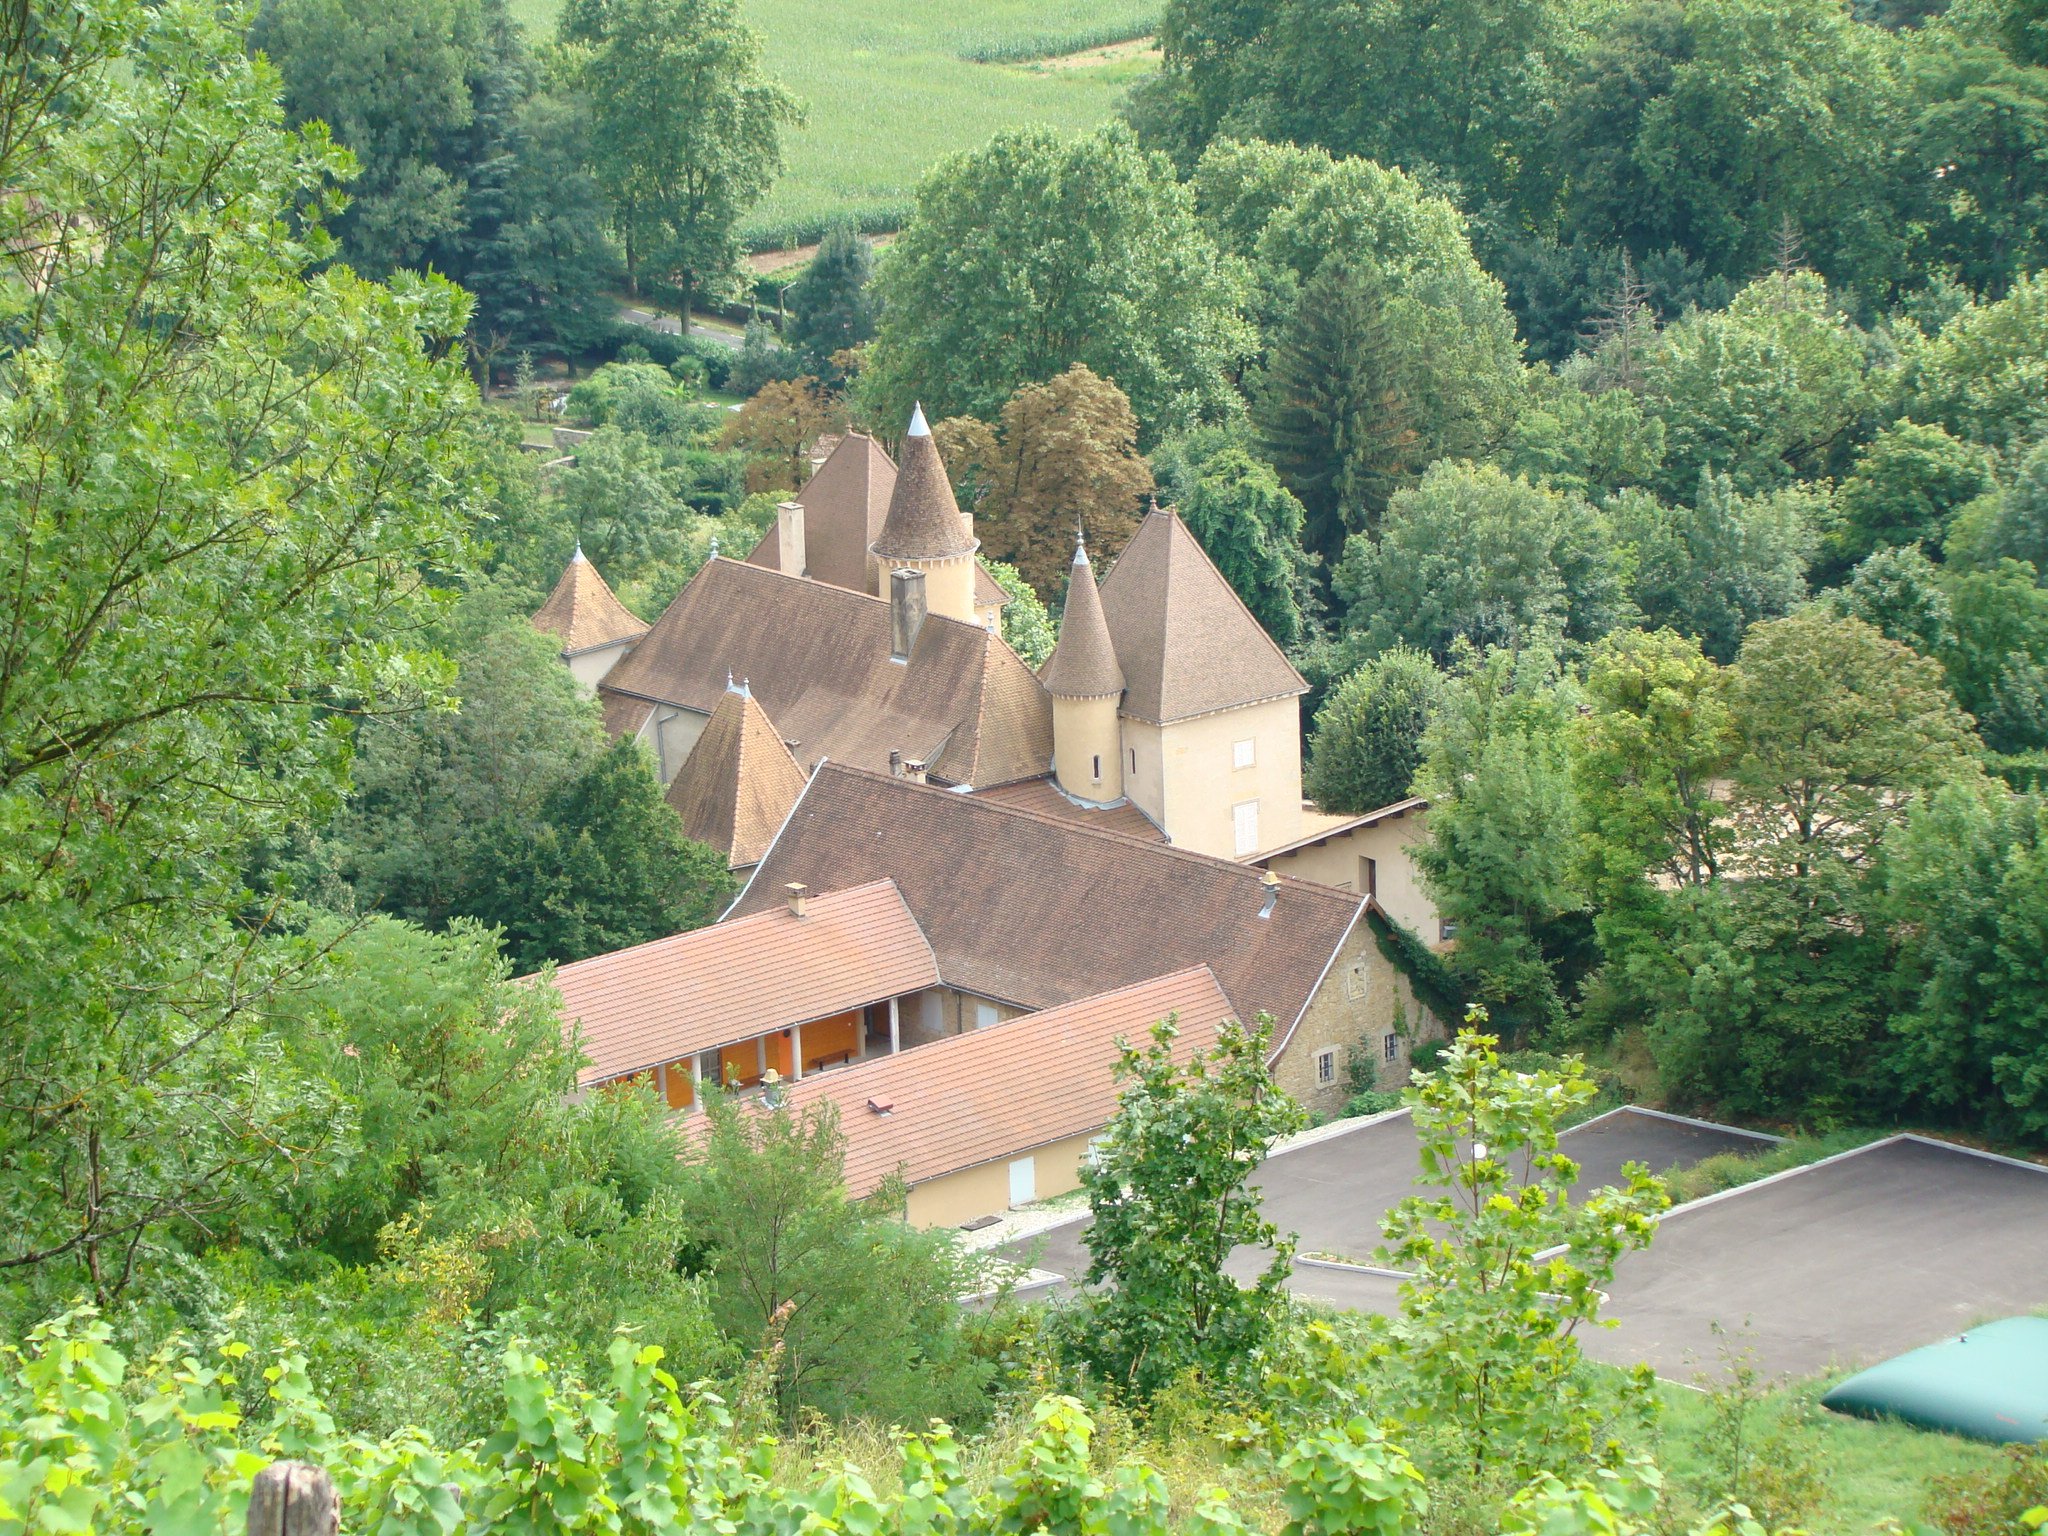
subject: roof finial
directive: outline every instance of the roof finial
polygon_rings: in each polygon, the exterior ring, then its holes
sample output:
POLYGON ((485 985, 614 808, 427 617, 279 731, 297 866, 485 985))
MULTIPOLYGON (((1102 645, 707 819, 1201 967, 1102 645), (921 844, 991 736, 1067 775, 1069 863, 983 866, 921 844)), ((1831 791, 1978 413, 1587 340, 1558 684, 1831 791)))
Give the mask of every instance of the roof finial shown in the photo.
POLYGON ((586 558, 581 548, 580 541, 580 537, 576 542, 572 556, 572 563, 584 562, 586 558))
POLYGON ((739 691, 733 672, 729 668, 728 673, 727 687, 726 691, 730 693, 739 691))
POLYGON ((1073 563, 1079 565, 1089 564, 1085 545, 1085 530, 1082 516, 1077 513, 1076 524, 1076 548, 1073 563))
POLYGON ((912 437, 929 436, 930 430, 920 402, 915 402, 913 409, 913 414, 905 434, 912 437))
POLYGON ((1156 515, 1160 513, 1161 509, 1157 500, 1156 493, 1148 493, 1148 515, 1156 515))

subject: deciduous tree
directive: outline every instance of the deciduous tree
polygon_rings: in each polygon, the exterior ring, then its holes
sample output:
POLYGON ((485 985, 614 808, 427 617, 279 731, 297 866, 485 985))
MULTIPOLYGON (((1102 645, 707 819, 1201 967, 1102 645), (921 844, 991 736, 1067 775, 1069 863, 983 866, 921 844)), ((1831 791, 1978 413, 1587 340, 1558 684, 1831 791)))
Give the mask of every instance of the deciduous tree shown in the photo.
POLYGON ((1292 1244, 1261 1216, 1251 1176, 1273 1141, 1307 1123, 1300 1108, 1274 1085, 1264 1059, 1272 1022, 1263 1016, 1250 1028, 1226 1021, 1213 1045, 1176 1060, 1177 1019, 1158 1022, 1144 1048, 1124 1041, 1117 1073, 1122 1089, 1118 1108, 1081 1177, 1091 1207, 1089 1285, 1112 1281, 1113 1287, 1092 1299, 1074 1331, 1074 1347, 1107 1379, 1147 1399, 1183 1371, 1196 1370, 1214 1382, 1255 1378, 1259 1359, 1285 1314, 1284 1282, 1291 1269, 1292 1244), (1252 1285, 1242 1287, 1223 1267, 1240 1245, 1274 1250, 1275 1256, 1252 1285))
POLYGON ((942 421, 935 434, 950 471, 970 496, 976 531, 986 556, 1011 565, 1045 597, 1058 592, 1068 569, 1077 525, 1098 550, 1119 551, 1134 531, 1153 483, 1150 467, 1137 451, 1138 421, 1120 388, 1077 363, 1046 383, 1023 385, 1002 408, 998 433, 971 419, 942 421))
POLYGON ((1445 694, 1444 676, 1425 653, 1398 646, 1367 661, 1338 685, 1316 716, 1303 788, 1325 812, 1359 814, 1407 797, 1422 759, 1422 739, 1445 694))
POLYGON ((274 73, 208 5, 97 0, 59 10, 35 0, 0 19, 0 186, 0 299, 11 319, 0 381, 0 584, 10 616, 0 638, 0 1024, 9 1044, 8 1090, 0 1096, 0 1270, 110 1297, 152 1267, 167 1229, 223 1222, 247 1200, 266 1198, 333 1135, 334 1103, 319 1080, 271 1069, 282 1046, 270 1023, 278 995, 321 968, 319 947, 274 935, 275 907, 251 901, 240 874, 258 846, 333 808, 347 784, 349 718, 393 709, 443 680, 416 645, 429 601, 421 571, 463 566, 466 501, 479 465, 468 427, 474 391, 448 355, 467 320, 462 296, 442 280, 404 276, 381 288, 338 266, 316 213, 344 164, 322 130, 286 131, 274 73))
POLYGON ((1247 292, 1242 267, 1221 255, 1194 217, 1193 200, 1162 157, 1146 154, 1119 128, 1065 139, 1045 130, 1012 131, 941 163, 923 181, 910 222, 879 260, 875 283, 883 314, 861 391, 874 419, 901 423, 920 399, 931 417, 971 415, 990 421, 1019 386, 1047 381, 1077 363, 1118 387, 1131 401, 1145 438, 1231 412, 1234 400, 1231 374, 1254 344, 1240 312, 1247 292))

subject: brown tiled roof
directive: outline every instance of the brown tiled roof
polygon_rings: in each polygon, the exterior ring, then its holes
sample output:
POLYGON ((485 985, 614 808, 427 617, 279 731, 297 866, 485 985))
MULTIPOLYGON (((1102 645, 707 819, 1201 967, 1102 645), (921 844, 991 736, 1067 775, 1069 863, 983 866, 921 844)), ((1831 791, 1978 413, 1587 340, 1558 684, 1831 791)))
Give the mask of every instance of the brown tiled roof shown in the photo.
POLYGON ((1232 1009, 1207 968, 1198 967, 849 1067, 818 1074, 787 1085, 787 1107, 793 1113, 828 1100, 836 1104, 845 1141, 845 1177, 849 1194, 866 1195, 898 1170, 912 1185, 1099 1129, 1115 1113, 1118 1091, 1115 1074, 1120 1036, 1141 1045, 1154 1022, 1176 1013, 1180 1032, 1172 1051, 1182 1062, 1211 1045, 1232 1009), (870 1108, 870 1102, 891 1106, 885 1115, 870 1108))
POLYGON ((579 1027, 588 1064, 579 1072, 579 1083, 591 1084, 937 984, 939 978, 931 949, 895 888, 885 880, 808 899, 804 918, 791 915, 785 898, 769 911, 562 966, 553 975, 565 1022, 579 1027))
MULTIPOLYGON (((881 528, 898 473, 894 464, 875 438, 854 432, 841 440, 794 499, 804 506, 805 556, 812 579, 857 591, 875 593, 877 564, 868 549, 881 528)), ((747 557, 748 564, 779 570, 777 533, 773 526, 747 557)))
POLYGON ((595 649, 644 634, 650 628, 622 605, 594 567, 584 556, 579 546, 543 607, 531 618, 535 628, 561 638, 564 656, 595 649))
MULTIPOLYGON (((880 533, 897 477, 896 464, 873 438, 855 432, 837 441, 820 467, 794 499, 805 507, 805 554, 810 578, 865 593, 879 593, 879 562, 869 550, 880 533)), ((747 556, 746 563, 772 570, 780 570, 778 534, 772 526, 747 556)), ((980 607, 1005 606, 1011 598, 977 563, 974 602, 980 607)))
POLYGON ((1261 916, 1268 895, 1259 869, 961 793, 926 787, 828 762, 820 766, 734 907, 738 916, 772 907, 789 880, 827 891, 892 877, 930 939, 949 985, 1030 1008, 1054 1006, 1196 965, 1208 964, 1242 1019, 1266 1011, 1277 1020, 1276 1041, 1294 1025, 1360 911, 1361 897, 1318 884, 1281 877, 1270 916, 1261 916))
POLYGON ((945 468, 919 407, 902 442, 902 458, 884 522, 873 544, 874 552, 885 559, 930 559, 969 554, 976 544, 961 516, 945 468))
POLYGON ((734 686, 721 698, 665 796, 681 817, 687 836, 727 853, 731 868, 746 868, 758 862, 806 782, 806 774, 795 761, 763 709, 744 686, 734 686))
POLYGON ((600 699, 604 729, 613 738, 637 734, 653 711, 654 705, 647 701, 626 695, 600 693, 600 699))
POLYGON ((1126 683, 1108 630, 1093 571, 1084 546, 1077 543, 1071 569, 1066 605, 1057 642, 1040 675, 1050 693, 1069 698, 1094 698, 1121 693, 1126 683))
POLYGON ((1147 516, 1100 586, 1107 627, 1126 681, 1123 712, 1147 722, 1162 723, 1306 691, 1304 680, 1261 627, 1177 516, 1157 509, 1147 516))
POLYGON ((885 770, 892 750, 924 762, 949 782, 986 785, 1048 772, 1051 755, 1050 699, 1024 662, 980 625, 928 615, 906 663, 891 660, 891 612, 887 600, 721 558, 708 561, 637 645, 601 682, 601 697, 628 696, 711 714, 733 676, 745 682, 806 769, 824 758, 885 770))
POLYGON ((1080 803, 1061 792, 1050 775, 975 791, 975 797, 988 803, 1018 808, 1153 842, 1165 843, 1165 835, 1134 802, 1125 799, 1108 806, 1080 803))

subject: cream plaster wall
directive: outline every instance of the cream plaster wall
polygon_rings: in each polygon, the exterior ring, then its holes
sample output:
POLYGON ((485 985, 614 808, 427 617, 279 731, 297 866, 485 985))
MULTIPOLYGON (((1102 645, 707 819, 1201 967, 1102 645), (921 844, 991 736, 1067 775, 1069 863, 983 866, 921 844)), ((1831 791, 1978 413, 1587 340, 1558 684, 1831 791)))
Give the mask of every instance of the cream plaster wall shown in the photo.
POLYGON ((1426 811, 1415 811, 1398 818, 1334 837, 1323 843, 1261 862, 1278 873, 1364 893, 1364 858, 1376 860, 1376 900, 1389 916, 1433 946, 1438 940, 1438 913, 1423 887, 1412 849, 1426 834, 1426 811))
POLYGON ((1058 697, 1053 698, 1054 762, 1058 786, 1073 797, 1105 805, 1124 796, 1124 765, 1128 760, 1122 749, 1115 696, 1079 699, 1058 697), (1099 760, 1100 778, 1092 776, 1099 760))
POLYGON ((1350 1061, 1354 1052, 1363 1052, 1375 1066, 1379 1088, 1405 1087, 1413 1045, 1443 1033, 1436 1021, 1418 1004, 1407 980, 1380 951, 1368 924, 1360 918, 1272 1068, 1275 1082, 1313 1113, 1326 1116, 1341 1113, 1350 1096, 1350 1061), (1325 1050, 1334 1051, 1332 1081, 1318 1081, 1317 1056, 1325 1050), (1394 1060, 1384 1059, 1386 1035, 1396 1035, 1394 1060))
POLYGON ((1246 801, 1258 801, 1257 849, 1267 849, 1301 836, 1301 768, 1298 699, 1286 698, 1219 712, 1157 728, 1124 721, 1125 740, 1138 746, 1140 769, 1131 797, 1158 821, 1174 844, 1214 856, 1238 859, 1233 808, 1246 801), (1157 754, 1160 788, 1157 808, 1142 798, 1148 749, 1157 754), (1252 766, 1234 767, 1234 744, 1249 739, 1254 743, 1252 766))
POLYGON ((1164 826, 1165 814, 1162 733, 1159 727, 1121 716, 1119 723, 1123 754, 1124 788, 1126 796, 1157 824, 1164 826))
POLYGON ((1024 1148, 1006 1157, 921 1182, 909 1191, 906 1214, 909 1223, 920 1228, 960 1225, 983 1216, 1000 1214, 1009 1208, 1009 1165, 1015 1158, 1031 1156, 1035 1164, 1035 1198, 1040 1201, 1079 1188, 1079 1172, 1095 1131, 1031 1148, 1024 1148))
POLYGON ((889 598, 888 571, 898 569, 916 569, 925 574, 927 612, 970 623, 979 623, 974 600, 975 557, 970 553, 958 557, 934 560, 901 559, 892 561, 877 579, 877 594, 885 599, 889 598))
POLYGON ((628 640, 604 647, 587 650, 568 657, 567 664, 574 679, 589 693, 594 693, 598 683, 633 647, 634 641, 628 640))
POLYGON ((654 753, 658 772, 664 788, 673 781, 707 724, 709 715, 692 710, 657 706, 641 730, 640 735, 654 753))

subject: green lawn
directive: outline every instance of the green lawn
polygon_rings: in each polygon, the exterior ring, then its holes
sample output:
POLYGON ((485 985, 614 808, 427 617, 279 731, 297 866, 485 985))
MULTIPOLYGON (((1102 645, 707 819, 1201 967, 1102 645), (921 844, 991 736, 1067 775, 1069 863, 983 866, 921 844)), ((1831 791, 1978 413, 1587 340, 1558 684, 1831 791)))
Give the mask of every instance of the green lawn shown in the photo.
MULTIPOLYGON (((1999 1448, 1898 1424, 1847 1418, 1819 1408, 1819 1399, 1837 1377, 1787 1385, 1762 1394, 1745 1416, 1742 1433, 1751 1467, 1744 1492, 1773 1525, 1794 1524, 1814 1536, 1866 1536, 1879 1521, 1890 1518, 1909 1525, 1929 1519, 1928 1492, 1935 1478, 1993 1466, 2003 1454, 1999 1448)), ((1678 1385, 1665 1385, 1655 1458, 1672 1486, 1674 1500, 1695 1505, 1715 1498, 1730 1441, 1724 1431, 1717 1433, 1715 1400, 1678 1385)))
MULTIPOLYGON (((1111 116, 1120 93, 1154 67, 1148 57, 1124 57, 1082 68, 974 62, 977 58, 1019 59, 1052 56, 1146 33, 1158 11, 1158 0, 984 0, 964 6, 939 0, 742 0, 744 13, 765 36, 768 68, 806 102, 809 124, 787 139, 787 172, 746 223, 753 244, 792 245, 814 237, 822 220, 851 213, 872 229, 896 226, 924 170, 946 153, 976 146, 1004 127, 1035 123, 1086 130, 1111 116)), ((513 11, 537 39, 551 33, 561 0, 512 0, 513 11)))

